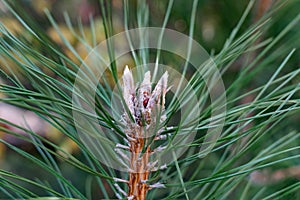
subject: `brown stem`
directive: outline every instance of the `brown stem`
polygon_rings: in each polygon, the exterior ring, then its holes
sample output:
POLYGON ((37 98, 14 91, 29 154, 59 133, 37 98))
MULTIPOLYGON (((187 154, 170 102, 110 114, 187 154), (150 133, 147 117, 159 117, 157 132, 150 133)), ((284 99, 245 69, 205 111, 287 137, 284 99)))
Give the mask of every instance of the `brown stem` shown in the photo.
POLYGON ((145 143, 145 139, 141 137, 141 133, 140 135, 139 133, 140 137, 132 137, 136 140, 131 142, 130 143, 130 152, 131 150, 130 167, 131 171, 129 173, 129 180, 128 187, 129 185, 128 197, 134 197, 131 199, 136 200, 142 200, 146 199, 146 195, 149 188, 147 184, 144 182, 149 179, 148 178, 149 172, 148 167, 150 151, 150 147, 147 147, 146 151, 142 155, 143 148, 145 143))

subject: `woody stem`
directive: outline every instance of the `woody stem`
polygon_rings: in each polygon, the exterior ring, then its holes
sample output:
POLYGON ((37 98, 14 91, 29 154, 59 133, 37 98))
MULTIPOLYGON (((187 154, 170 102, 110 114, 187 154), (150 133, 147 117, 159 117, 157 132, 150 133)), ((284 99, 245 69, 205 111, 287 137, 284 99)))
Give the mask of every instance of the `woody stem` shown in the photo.
POLYGON ((149 188, 147 184, 144 182, 149 179, 148 178, 149 173, 148 166, 150 151, 150 147, 147 147, 145 153, 142 153, 145 143, 145 139, 141 137, 132 137, 136 140, 130 142, 130 150, 131 154, 130 161, 130 167, 131 171, 129 173, 129 181, 128 185, 129 189, 128 193, 128 197, 132 197, 133 200, 142 200, 146 199, 146 195, 149 188))

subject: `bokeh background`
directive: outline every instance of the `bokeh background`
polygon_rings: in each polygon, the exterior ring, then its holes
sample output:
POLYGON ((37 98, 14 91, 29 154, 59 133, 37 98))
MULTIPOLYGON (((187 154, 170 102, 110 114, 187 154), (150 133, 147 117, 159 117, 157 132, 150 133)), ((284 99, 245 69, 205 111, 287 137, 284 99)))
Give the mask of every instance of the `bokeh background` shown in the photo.
MULTIPOLYGON (((54 27, 50 23, 44 11, 48 9, 56 21, 63 34, 83 59, 86 57, 88 52, 84 47, 81 42, 76 39, 68 27, 68 23, 72 24, 75 31, 84 35, 87 43, 93 45, 105 40, 104 29, 102 23, 100 4, 98 0, 18 0, 14 7, 16 11, 34 31, 45 32, 49 37, 44 39, 63 51, 75 63, 80 64, 80 62, 64 44, 54 27), (91 18, 93 16, 97 35, 94 39, 90 27, 91 18), (65 18, 67 13, 70 18, 65 18)), ((218 54, 246 8, 248 1, 232 0, 202 0, 198 4, 194 34, 194 38, 211 54, 218 54)), ((73 142, 43 120, 32 113, 17 109, 1 103, 0 108, 1 117, 9 119, 16 123, 22 119, 14 116, 21 115, 27 116, 31 121, 35 131, 64 148, 80 160, 82 156, 78 148, 73 142)), ((266 184, 274 184, 274 191, 288 181, 294 182, 300 180, 300 162, 296 163, 284 163, 274 168, 272 172, 266 171, 258 171, 252 174, 253 186, 261 187, 266 184)), ((13 151, 0 144, 0 164, 1 168, 17 173, 25 177, 42 177, 51 183, 55 182, 54 178, 48 177, 46 172, 13 151)), ((281 54, 281 49, 295 48, 300 47, 300 37, 296 38, 294 34, 300 34, 300 25, 297 25, 284 40, 280 41, 274 49, 278 52, 277 56, 278 62, 274 63, 268 63, 261 76, 255 76, 248 82, 248 86, 243 88, 241 93, 254 88, 266 82, 266 77, 270 77, 277 65, 287 54, 281 54)), ((300 0, 289 0, 272 18, 272 22, 261 36, 261 40, 276 36, 300 11, 300 0)), ((0 21, 5 26, 15 35, 24 40, 31 42, 32 48, 37 49, 50 57, 49 52, 41 47, 32 35, 27 32, 17 19, 12 16, 2 2, 0 2, 0 21)), ((190 17, 193 1, 175 1, 167 27, 188 34, 189 30, 190 17)), ((102 197, 97 188, 90 187, 92 178, 87 174, 64 162, 57 160, 62 172, 83 194, 87 188, 94 191, 95 198, 102 197)), ((257 0, 254 7, 241 28, 241 32, 248 29, 251 25, 259 20, 278 1, 272 0, 257 0)), ((161 27, 164 19, 167 1, 154 0, 148 1, 149 9, 149 26, 161 27)), ((112 6, 114 33, 124 31, 123 4, 121 0, 112 0, 112 6)), ((242 55, 238 61, 234 62, 228 71, 224 74, 223 79, 226 87, 230 86, 231 82, 239 75, 239 69, 251 62, 242 55)), ((0 130, 0 137, 37 157, 41 156, 32 144, 21 141, 0 130)), ((32 87, 26 81, 26 76, 18 72, 13 63, 7 63, 0 59, 0 68, 10 75, 10 70, 16 72, 23 84, 29 88, 32 87)), ((300 67, 300 51, 297 50, 287 66, 281 73, 285 73, 300 67)), ((300 117, 296 115, 288 119, 292 123, 286 128, 300 131, 299 121, 300 117)), ((132 12, 129 21, 129 28, 136 28, 136 13, 132 12)), ((1 76, 0 82, 11 84, 7 77, 1 76)), ((249 96, 240 102, 243 103, 251 101, 254 97, 249 96)), ((137 1, 131 1, 132 7, 138 10, 137 1)), ((53 73, 40 66, 47 73, 55 78, 53 73)), ((39 189, 30 186, 32 191, 39 193, 39 189)), ((0 191, 0 199, 5 195, 0 191)), ((298 76, 295 81, 300 81, 298 76)), ((41 192, 40 195, 47 195, 41 192)))

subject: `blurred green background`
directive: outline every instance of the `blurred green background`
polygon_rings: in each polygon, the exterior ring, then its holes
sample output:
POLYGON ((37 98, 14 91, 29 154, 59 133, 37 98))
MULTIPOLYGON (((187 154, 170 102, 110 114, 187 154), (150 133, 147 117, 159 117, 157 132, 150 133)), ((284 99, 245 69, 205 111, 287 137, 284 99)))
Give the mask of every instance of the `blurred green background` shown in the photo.
MULTIPOLYGON (((88 52, 83 48, 81 43, 72 35, 66 24, 64 13, 68 13, 72 23, 78 32, 84 31, 88 44, 93 44, 90 26, 90 18, 93 17, 97 26, 97 31, 96 42, 98 43, 105 40, 104 29, 102 23, 100 4, 98 0, 19 0, 14 6, 17 13, 36 31, 45 32, 49 37, 44 39, 63 51, 71 59, 79 64, 79 62, 66 47, 50 23, 43 10, 48 9, 54 17, 66 37, 84 59, 88 52), (82 27, 76 25, 82 23, 82 27)), ((249 1, 231 0, 203 0, 198 3, 195 26, 194 37, 208 52, 214 55, 219 53, 230 34, 242 15, 249 1)), ((48 180, 50 184, 56 183, 53 177, 47 177, 47 173, 38 167, 12 151, 3 146, 0 148, 1 154, 1 159, 0 161, 1 169, 6 169, 29 178, 34 176, 48 180)), ((300 34, 298 38, 292 34, 300 33, 300 25, 297 25, 284 40, 280 41, 274 49, 278 51, 277 56, 278 62, 274 63, 268 63, 261 76, 256 76, 248 82, 247 87, 243 87, 242 93, 266 82, 266 77, 270 77, 276 68, 278 63, 283 60, 286 55, 281 53, 281 49, 300 47, 300 34)), ((261 40, 276 36, 300 11, 300 0, 292 0, 286 2, 284 6, 272 18, 272 23, 262 35, 261 40)), ((175 1, 167 27, 188 34, 191 11, 193 5, 193 1, 175 1)), ((14 34, 23 40, 30 41, 33 49, 38 49, 46 55, 51 57, 46 50, 42 48, 39 44, 20 24, 9 12, 0 1, 0 21, 14 34)), ((102 198, 101 193, 97 192, 97 188, 89 187, 89 183, 92 185, 91 177, 85 173, 66 163, 57 160, 62 170, 62 172, 78 189, 84 193, 87 188, 94 190, 94 198, 102 198)), ((163 22, 168 1, 156 0, 147 1, 149 6, 149 26, 161 27, 163 22)), ((260 19, 277 1, 267 0, 258 0, 255 4, 250 16, 247 17, 246 22, 242 25, 241 32, 248 29, 254 23, 260 19)), ((62 146, 80 159, 82 156, 78 148, 67 138, 54 129, 47 127, 45 135, 51 140, 62 146)), ((123 15, 123 5, 121 0, 112 0, 112 6, 114 33, 120 32, 124 30, 123 15)), ((248 62, 242 55, 239 60, 233 63, 230 69, 224 74, 223 79, 226 86, 230 86, 231 82, 239 74, 239 69, 248 64, 248 62)), ((298 49, 287 66, 281 73, 285 73, 300 67, 300 52, 298 49)), ((39 158, 39 154, 33 145, 25 142, 17 145, 39 158)), ((300 116, 293 116, 287 128, 300 131, 299 120, 300 122, 300 116)), ((130 28, 137 27, 136 21, 137 17, 136 12, 132 12, 130 18, 130 28)), ((265 176, 257 171, 255 184, 259 187, 265 183, 261 180, 265 176)), ((296 163, 286 163, 276 167, 279 169, 291 166, 300 166, 300 162, 296 163)), ((300 177, 300 171, 295 177, 289 178, 284 181, 299 181, 300 177)), ((274 183, 274 191, 282 186, 285 182, 274 183)), ((137 1, 130 1, 132 8, 138 10, 137 5, 137 1)), ((10 84, 8 80, 4 77, 0 77, 2 82, 10 84)), ((26 77, 19 75, 25 86, 26 84, 26 77)), ((0 60, 0 65, 3 70, 8 70, 2 66, 7 64, 0 60)), ((18 70, 13 68, 13 63, 9 63, 11 70, 18 70)), ((39 192, 38 188, 32 188, 32 191, 39 192)), ((5 133, 1 133, 0 136, 5 138, 5 133)), ((0 190, 0 199, 4 197, 0 190)), ((300 77, 297 77, 296 81, 300 82, 300 77)), ((44 70, 51 75, 51 71, 44 70)), ((299 167, 292 170, 299 171, 299 167)), ((252 99, 243 99, 246 102, 252 99)), ((212 159, 218 160, 218 156, 212 159)), ((41 192, 40 195, 47 195, 41 192)), ((61 190, 58 185, 57 190, 61 190)))

